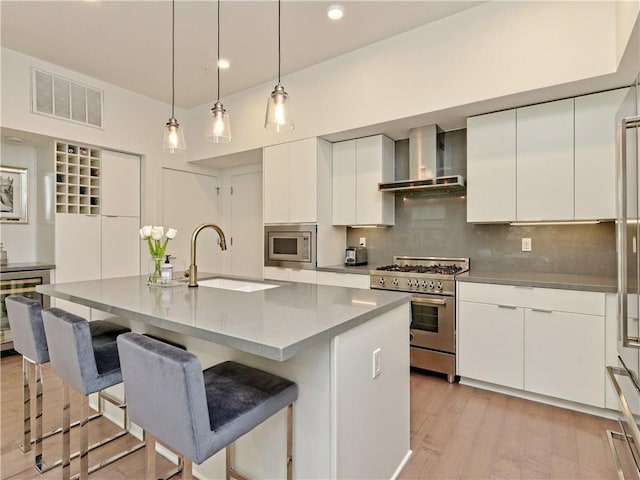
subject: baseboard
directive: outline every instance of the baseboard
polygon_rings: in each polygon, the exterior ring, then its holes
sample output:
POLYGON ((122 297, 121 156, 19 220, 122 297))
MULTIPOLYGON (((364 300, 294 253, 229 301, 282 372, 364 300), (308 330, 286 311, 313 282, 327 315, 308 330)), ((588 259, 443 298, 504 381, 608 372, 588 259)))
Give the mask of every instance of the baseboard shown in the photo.
POLYGON ((517 389, 494 384, 477 380, 461 377, 460 384, 485 390, 487 390, 512 396, 553 406, 601 417, 616 420, 619 416, 619 412, 605 408, 601 408, 570 401, 517 389))
POLYGON ((413 451, 410 449, 405 456, 395 471, 390 480, 394 480, 397 479, 403 469, 406 465, 412 455, 413 451))

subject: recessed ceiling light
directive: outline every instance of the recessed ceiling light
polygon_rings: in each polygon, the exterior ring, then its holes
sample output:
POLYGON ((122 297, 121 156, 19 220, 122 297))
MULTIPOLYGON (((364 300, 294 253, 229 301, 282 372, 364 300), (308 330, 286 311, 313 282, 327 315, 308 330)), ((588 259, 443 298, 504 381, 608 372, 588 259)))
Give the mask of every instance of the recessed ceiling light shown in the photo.
POLYGON ((224 69, 225 69, 229 68, 230 64, 228 60, 221 58, 220 60, 219 58, 218 64, 219 68, 224 69))
POLYGON ((332 5, 328 8, 327 15, 328 17, 333 20, 337 20, 343 17, 344 11, 343 7, 339 5, 332 5))
POLYGON ((7 136, 9 137, 5 137, 7 142, 15 144, 22 144, 24 140, 23 139, 23 138, 15 136, 7 136))

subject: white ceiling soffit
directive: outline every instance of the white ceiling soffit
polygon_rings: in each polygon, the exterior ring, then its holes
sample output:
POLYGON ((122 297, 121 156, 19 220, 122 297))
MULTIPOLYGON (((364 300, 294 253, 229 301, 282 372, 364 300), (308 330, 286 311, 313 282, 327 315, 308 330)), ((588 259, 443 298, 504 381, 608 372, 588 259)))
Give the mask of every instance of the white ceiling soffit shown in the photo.
MULTIPOLYGON (((171 2, 167 0, 125 1, 23 1, 1 0, 1 44, 3 46, 168 103, 171 99, 171 2)), ((282 76, 483 3, 478 1, 363 1, 353 0, 331 1, 285 0, 282 4, 282 76), (344 17, 335 23, 326 16, 328 6, 336 2, 344 6, 344 17)), ((221 4, 221 56, 230 60, 232 68, 221 72, 221 97, 276 79, 277 75, 277 1, 224 0, 221 4)), ((210 102, 216 95, 216 1, 176 0, 176 105, 187 108, 210 102)))

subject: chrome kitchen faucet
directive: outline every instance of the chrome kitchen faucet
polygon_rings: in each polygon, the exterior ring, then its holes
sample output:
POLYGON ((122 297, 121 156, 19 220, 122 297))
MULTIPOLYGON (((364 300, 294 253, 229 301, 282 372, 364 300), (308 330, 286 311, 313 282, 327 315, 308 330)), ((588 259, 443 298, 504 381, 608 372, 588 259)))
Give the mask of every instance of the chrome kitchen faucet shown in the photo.
POLYGON ((191 263, 189 267, 189 280, 188 287, 198 287, 197 278, 196 251, 196 243, 198 235, 204 228, 213 228, 218 234, 220 242, 219 243, 220 247, 223 251, 227 249, 225 236, 222 230, 218 225, 211 223, 206 223, 197 227, 194 231, 191 238, 191 248, 190 259, 191 263))

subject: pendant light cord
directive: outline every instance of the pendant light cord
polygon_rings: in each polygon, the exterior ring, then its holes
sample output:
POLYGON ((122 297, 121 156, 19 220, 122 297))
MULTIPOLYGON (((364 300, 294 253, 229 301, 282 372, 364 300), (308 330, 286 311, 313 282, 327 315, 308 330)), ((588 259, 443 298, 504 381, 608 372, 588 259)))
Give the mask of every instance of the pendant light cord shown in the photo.
POLYGON ((278 84, 280 84, 281 59, 281 30, 280 26, 281 22, 281 2, 282 1, 278 0, 278 84))
POLYGON ((172 118, 175 118, 175 0, 172 0, 172 118))
POLYGON ((217 5, 217 65, 217 102, 219 102, 220 96, 220 38, 220 0, 218 0, 217 5))

